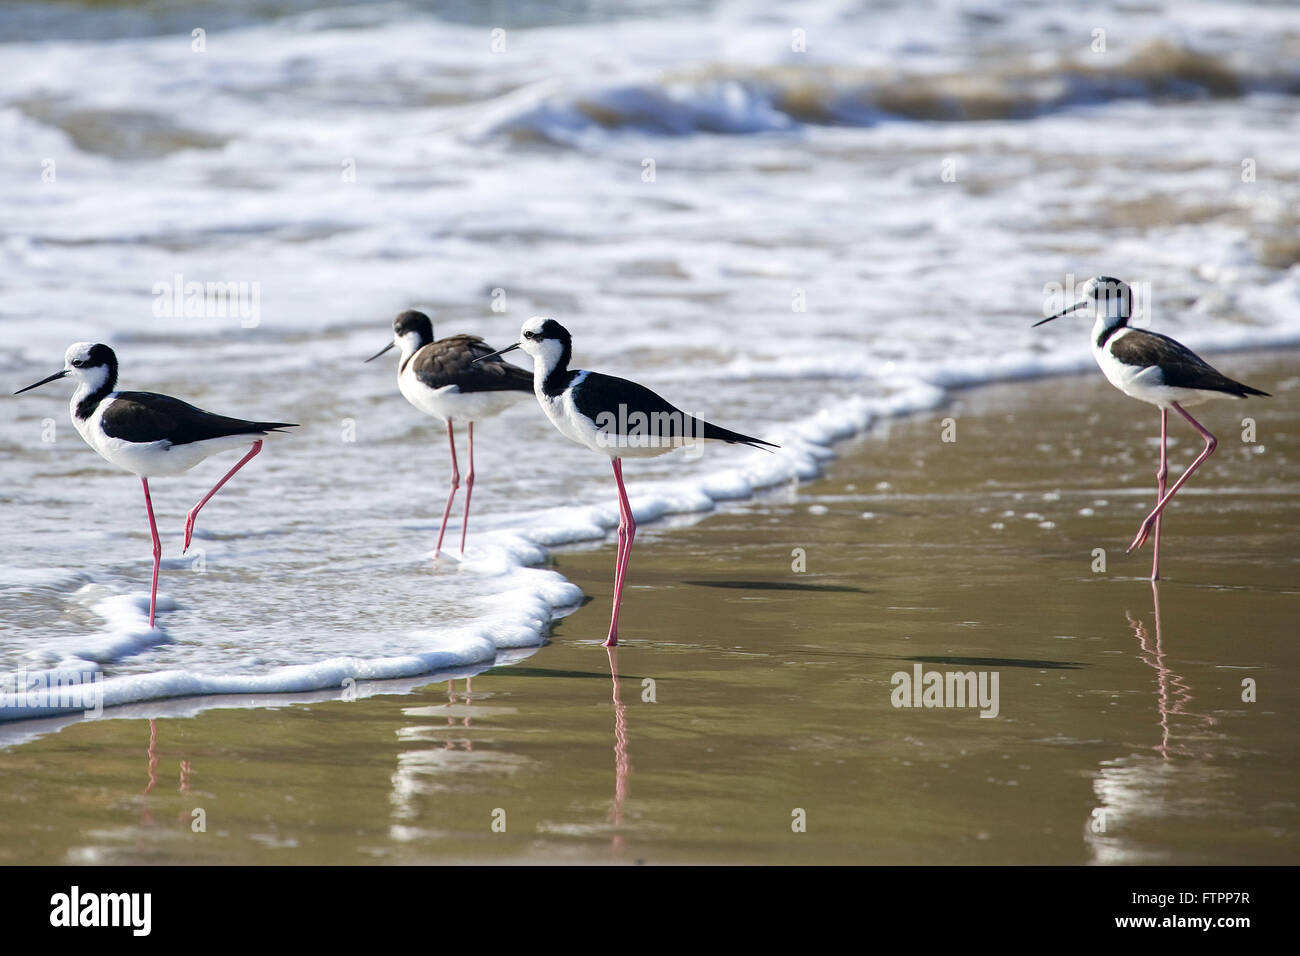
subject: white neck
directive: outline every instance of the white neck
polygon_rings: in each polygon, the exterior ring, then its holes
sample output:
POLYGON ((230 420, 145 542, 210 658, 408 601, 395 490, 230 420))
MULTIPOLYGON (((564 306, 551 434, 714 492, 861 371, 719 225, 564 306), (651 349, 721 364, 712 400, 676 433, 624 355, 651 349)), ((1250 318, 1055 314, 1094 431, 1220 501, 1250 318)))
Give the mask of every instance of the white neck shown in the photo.
POLYGON ((395 343, 400 350, 401 356, 399 364, 403 364, 417 351, 426 343, 421 340, 421 336, 417 332, 411 331, 395 337, 395 343))
POLYGON ((80 371, 78 384, 70 400, 70 406, 73 418, 76 419, 77 415, 76 411, 77 407, 85 398, 101 389, 107 380, 108 370, 106 366, 98 366, 87 370, 80 371))
POLYGON ((539 342, 526 340, 523 348, 533 359, 535 381, 539 383, 545 380, 558 366, 563 356, 563 345, 558 339, 548 338, 539 342))
MULTIPOLYGON (((1118 315, 1111 315, 1103 314, 1099 309, 1097 317, 1094 323, 1091 335, 1091 341, 1094 348, 1097 348, 1102 335, 1109 329, 1119 324, 1123 321, 1118 315)), ((1121 334, 1117 332, 1116 335, 1121 334)))

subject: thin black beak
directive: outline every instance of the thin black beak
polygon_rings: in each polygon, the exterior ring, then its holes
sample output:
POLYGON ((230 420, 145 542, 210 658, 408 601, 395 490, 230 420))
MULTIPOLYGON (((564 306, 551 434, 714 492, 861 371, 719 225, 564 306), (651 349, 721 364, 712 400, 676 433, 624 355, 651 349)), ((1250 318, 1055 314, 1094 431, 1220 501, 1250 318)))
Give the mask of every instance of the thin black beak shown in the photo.
POLYGON ((472 360, 471 364, 475 364, 507 353, 521 347, 521 343, 518 342, 506 348, 498 350, 487 355, 481 356, 472 360))
POLYGON ((25 392, 61 378, 70 373, 66 368, 33 384, 19 390, 13 393, 15 395, 25 392))
POLYGON ((395 341, 390 341, 385 347, 375 354, 363 361, 363 364, 372 361, 385 353, 395 346, 395 341))
POLYGON ((1089 304, 1086 299, 1073 305, 1061 311, 1038 322, 1034 323, 1032 327, 1036 327, 1085 307, 1089 304))

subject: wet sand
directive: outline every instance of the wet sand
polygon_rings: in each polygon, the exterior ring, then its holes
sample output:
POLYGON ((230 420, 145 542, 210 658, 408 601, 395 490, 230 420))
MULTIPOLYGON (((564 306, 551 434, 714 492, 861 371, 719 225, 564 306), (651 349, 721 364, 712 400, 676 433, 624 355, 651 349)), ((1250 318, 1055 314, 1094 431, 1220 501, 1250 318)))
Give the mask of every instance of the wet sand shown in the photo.
MULTIPOLYGON (((1098 374, 959 392, 950 406, 840 447, 824 478, 690 520, 642 526, 632 558, 620 649, 611 656, 599 645, 608 622, 614 543, 556 552, 554 565, 592 598, 554 627, 550 643, 525 660, 453 682, 433 681, 409 694, 200 712, 198 716, 89 720, 0 752, 0 862, 17 863, 825 862, 830 863, 1300 863, 1300 779, 1294 745, 1300 671, 1296 632, 1300 572, 1300 432, 1296 429, 1297 355, 1214 355, 1215 365, 1276 397, 1193 408, 1221 444, 1167 512, 1160 587, 1149 584, 1150 546, 1127 558, 1123 551, 1153 500, 1159 413, 1114 391, 1098 374), (974 707, 894 707, 894 675, 930 671, 998 675, 997 716, 982 718, 974 707), (1255 419, 1256 442, 1242 442, 1242 417, 1255 419), (1254 681, 1256 701, 1243 701, 1244 680, 1254 681)), ((1201 446, 1182 421, 1171 423, 1171 480, 1201 446)), ((636 463, 625 472, 635 504, 636 463)))

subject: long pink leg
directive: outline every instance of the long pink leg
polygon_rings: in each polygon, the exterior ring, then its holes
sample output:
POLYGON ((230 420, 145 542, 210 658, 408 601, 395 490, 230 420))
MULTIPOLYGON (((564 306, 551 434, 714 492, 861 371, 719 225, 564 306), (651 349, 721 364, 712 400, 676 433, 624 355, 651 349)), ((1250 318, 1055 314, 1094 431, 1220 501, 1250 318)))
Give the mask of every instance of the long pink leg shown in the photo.
POLYGON ((466 496, 462 530, 462 538, 460 553, 464 555, 468 520, 470 509, 470 504, 475 475, 474 466, 473 422, 471 421, 468 426, 469 432, 469 469, 466 478, 466 496))
MULTIPOLYGON (((1167 467, 1167 409, 1161 407, 1161 432, 1160 463, 1157 475, 1157 504, 1163 497, 1166 489, 1167 467)), ((1155 525, 1153 549, 1154 553, 1151 578, 1153 582, 1159 580, 1159 566, 1161 531, 1163 516, 1157 517, 1155 525)))
POLYGON ((451 507, 460 482, 460 478, 454 443, 454 435, 452 421, 448 419, 447 426, 447 431, 450 449, 452 468, 450 483, 450 489, 441 523, 440 531, 435 551, 435 559, 439 555, 451 507))
POLYGON ((261 439, 253 442, 249 452, 205 495, 203 499, 190 510, 187 515, 183 553, 187 550, 191 542, 192 533, 195 519, 201 509, 223 486, 226 482, 250 460, 260 452, 263 443, 261 439))
POLYGON ((623 483, 621 468, 621 459, 615 457, 612 462, 619 493, 620 521, 618 530, 619 546, 616 562, 615 587, 611 623, 605 646, 610 647, 617 645, 618 641, 617 630, 622 595, 630 553, 636 530, 636 525, 623 483))
POLYGON ((613 459, 612 464, 615 470, 619 488, 619 523, 617 533, 617 547, 614 582, 614 590, 611 623, 611 632, 613 636, 613 643, 608 643, 610 639, 607 636, 607 646, 616 646, 617 642, 616 623, 621 605, 621 597, 626 565, 625 557, 629 544, 626 532, 628 508, 624 506, 625 490, 621 481, 621 459, 613 459))
POLYGON ((1167 492, 1161 497, 1154 510, 1144 520, 1137 535, 1127 550, 1129 552, 1141 546, 1149 535, 1167 504, 1192 474, 1217 447, 1217 441, 1214 436, 1181 407, 1178 403, 1172 402, 1171 406, 1190 422, 1206 442, 1204 449, 1167 492))
POLYGON ((159 574, 161 547, 156 525, 147 478, 141 477, 142 482, 152 538, 154 563, 152 578, 149 622, 151 629, 154 625, 156 602, 156 591, 159 574))
POLYGON ((626 573, 626 569, 630 556, 631 540, 635 532, 635 524, 625 490, 621 480, 621 459, 615 459, 613 462, 619 484, 619 494, 620 528, 618 552, 616 560, 615 588, 620 597, 626 573), (628 528, 629 522, 631 526, 630 534, 621 533, 628 528))

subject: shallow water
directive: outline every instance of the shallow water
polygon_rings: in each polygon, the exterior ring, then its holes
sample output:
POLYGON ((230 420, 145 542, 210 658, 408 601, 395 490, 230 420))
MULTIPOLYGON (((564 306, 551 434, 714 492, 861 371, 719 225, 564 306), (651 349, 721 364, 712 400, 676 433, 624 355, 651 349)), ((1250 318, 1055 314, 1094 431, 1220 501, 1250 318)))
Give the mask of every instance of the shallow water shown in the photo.
MULTIPOLYGON (((555 567, 593 596, 589 604, 555 624, 547 646, 466 680, 359 685, 360 698, 311 704, 220 698, 226 709, 201 710, 189 702, 141 704, 138 719, 89 720, 0 753, 0 859, 6 862, 135 863, 539 862, 1296 863, 1300 806, 1294 732, 1300 669, 1294 638, 1300 445, 1292 412, 1299 388, 1292 354, 1233 357, 1232 371, 1275 394, 1274 400, 1208 407, 1202 418, 1221 438, 1220 449, 1169 509, 1157 617, 1147 555, 1121 554, 1151 497, 1154 417, 1097 376, 962 392, 948 408, 901 422, 847 449, 822 481, 729 505, 690 525, 648 525, 637 535, 623 617, 625 645, 611 658, 599 644, 607 621, 612 547, 562 550, 555 567), (998 673, 998 716, 985 719, 976 708, 897 708, 892 702, 894 674, 922 670, 998 673), (1241 443, 1231 427, 1243 408, 1257 418, 1258 442, 1241 443), (957 421, 957 442, 940 441, 945 417, 957 421), (1257 681, 1257 701, 1242 701, 1242 678, 1257 681), (1107 572, 1094 572, 1094 547, 1108 552, 1107 572), (804 571, 792 570, 793 549, 804 549, 804 571)), ((1194 435, 1175 429, 1174 472, 1195 452, 1194 435)))
POLYGON ((52 372, 70 341, 108 340, 121 354, 124 387, 166 391, 222 413, 302 422, 299 432, 273 443, 206 508, 198 525, 199 555, 178 555, 183 515, 230 463, 219 459, 153 488, 165 545, 160 632, 143 622, 150 553, 138 482, 101 461, 74 434, 59 384, 11 400, 0 422, 0 669, 71 667, 104 674, 118 702, 215 691, 250 693, 337 688, 344 677, 397 677, 492 661, 503 648, 534 646, 581 591, 544 568, 549 546, 604 538, 617 518, 605 463, 563 440, 528 402, 480 426, 470 561, 428 562, 447 477, 444 436, 396 393, 392 363, 360 364, 387 340, 392 315, 412 305, 432 311, 439 332, 470 331, 504 346, 529 314, 552 313, 574 331, 578 363, 641 379, 690 411, 787 446, 780 457, 726 449, 634 465, 640 516, 690 515, 817 471, 830 442, 886 415, 937 404, 951 385, 1089 367, 1083 323, 1029 331, 1045 304, 1044 283, 1109 271, 1138 284, 1151 321, 1200 348, 1300 342, 1298 14, 1284 5, 1107 5, 1080 21, 1047 2, 1001 7, 810 4, 785 13, 729 4, 571 5, 544 17, 539 6, 370 5, 311 12, 295 1, 258 7, 212 2, 192 11, 176 3, 7 5, 1 11, 0 135, 0 372, 16 389, 52 372), (248 315, 166 314, 163 306, 190 281, 246 283, 248 315), (201 16, 207 45, 196 53, 190 31, 201 16), (504 52, 491 52, 495 24, 506 30, 504 52), (1108 32, 1106 52, 1092 50, 1097 24, 1108 32))

